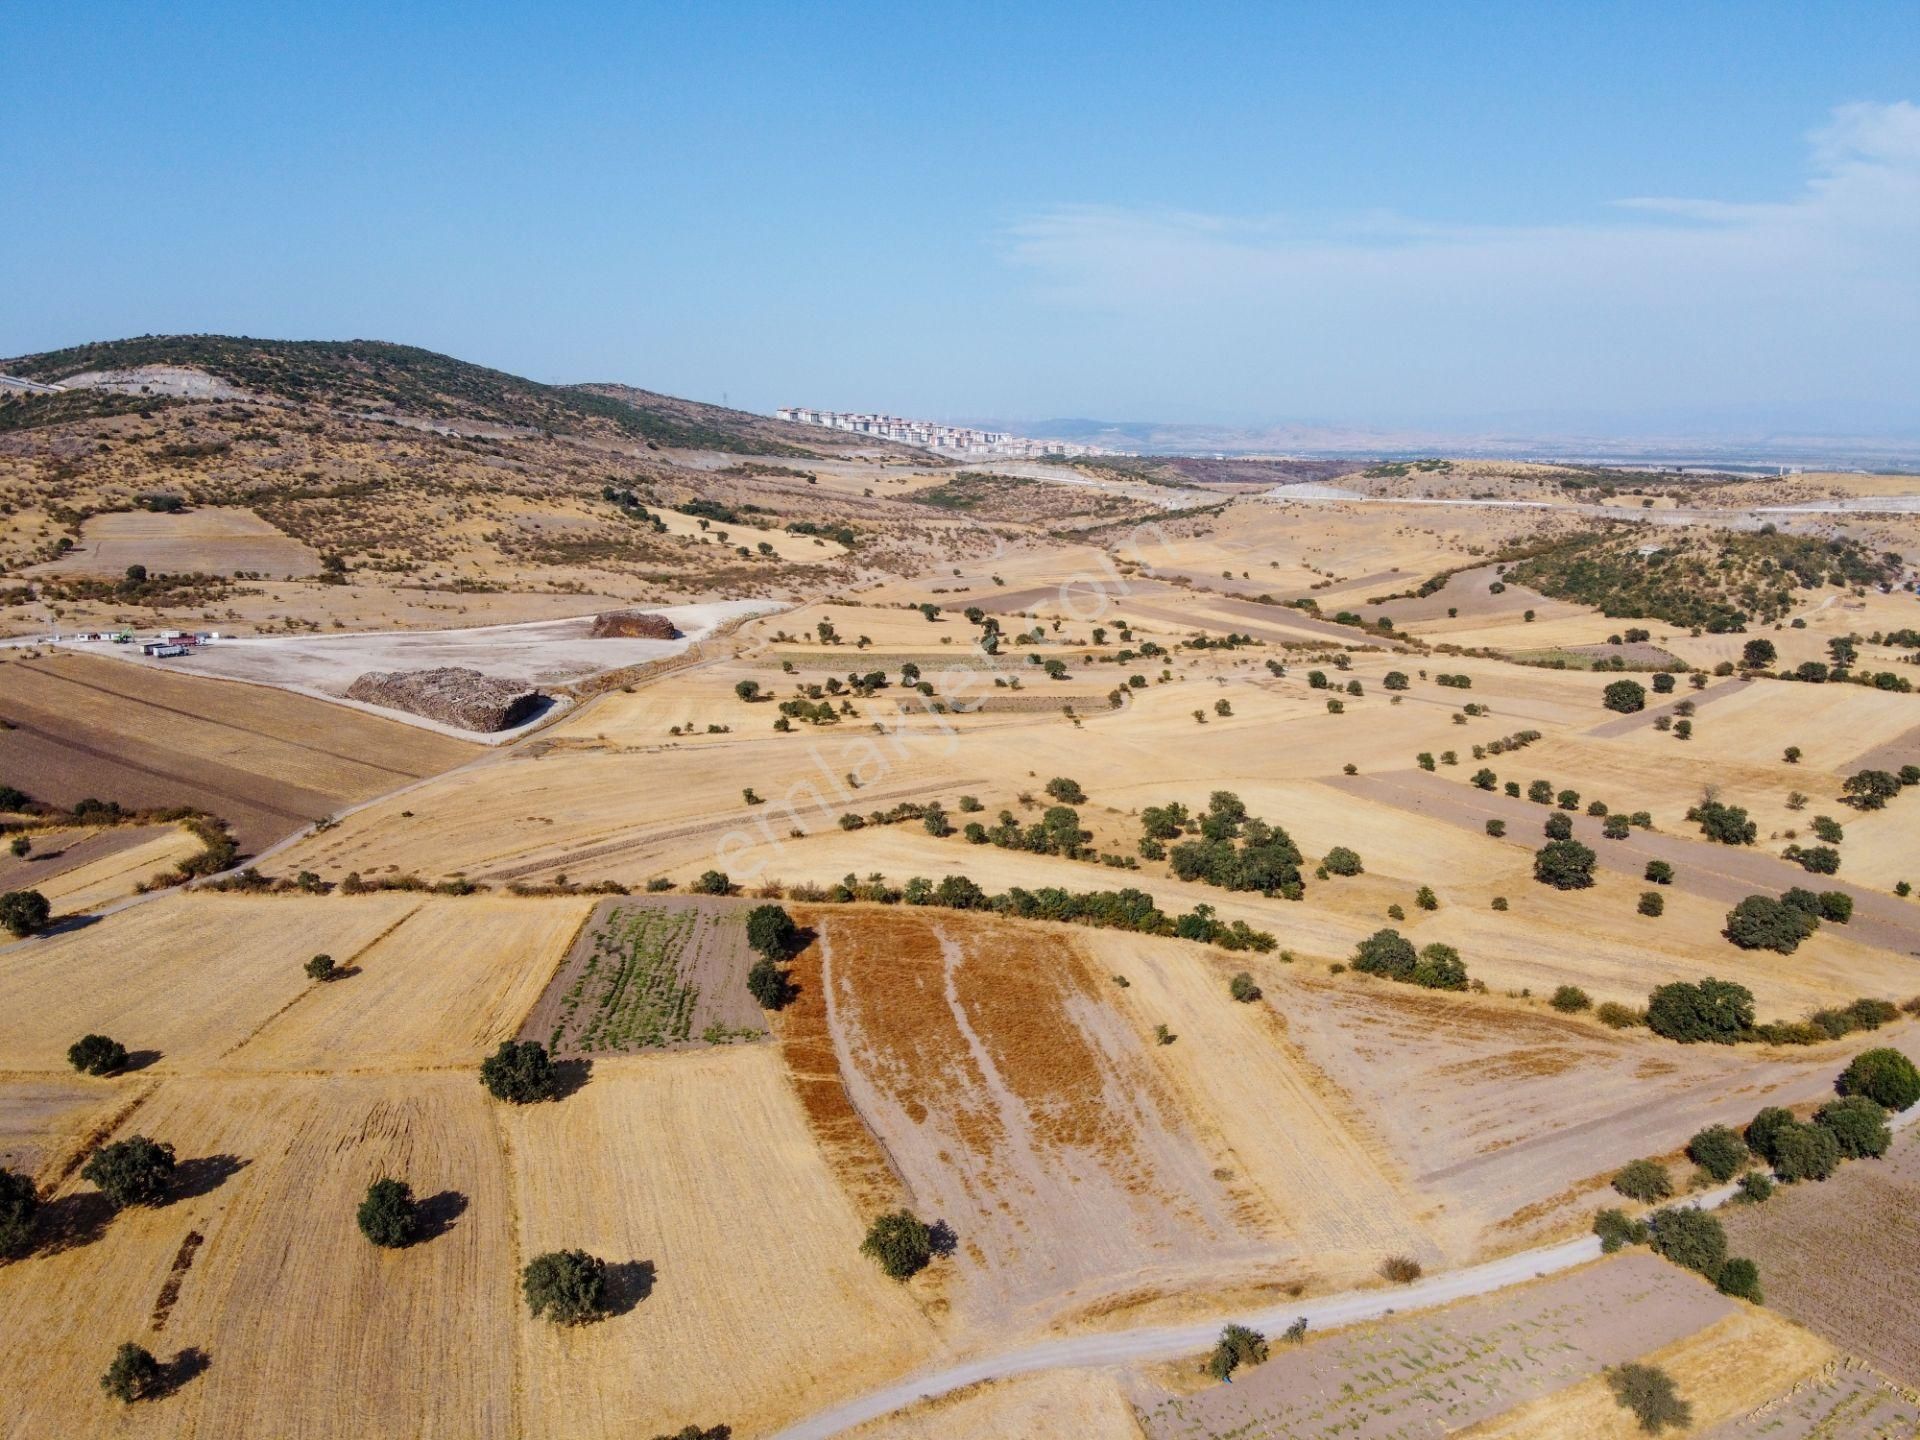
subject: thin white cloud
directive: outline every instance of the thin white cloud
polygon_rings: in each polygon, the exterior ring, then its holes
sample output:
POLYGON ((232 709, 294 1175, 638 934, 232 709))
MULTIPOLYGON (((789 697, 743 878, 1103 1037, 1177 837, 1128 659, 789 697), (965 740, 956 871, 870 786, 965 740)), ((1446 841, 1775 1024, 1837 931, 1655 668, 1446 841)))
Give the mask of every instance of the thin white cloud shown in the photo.
POLYGON ((1808 178, 1795 194, 1758 204, 1707 198, 1636 197, 1615 202, 1616 217, 1602 223, 1458 226, 1377 214, 1331 228, 1284 216, 1245 217, 1095 206, 1061 206, 1016 223, 1005 238, 1007 258, 1033 278, 1037 299, 1107 325, 1113 343, 1091 363, 1110 372, 1156 364, 1199 397, 1265 413, 1497 412, 1578 405, 1592 409, 1785 404, 1846 414, 1920 406, 1920 106, 1905 102, 1840 106, 1809 138, 1808 178))

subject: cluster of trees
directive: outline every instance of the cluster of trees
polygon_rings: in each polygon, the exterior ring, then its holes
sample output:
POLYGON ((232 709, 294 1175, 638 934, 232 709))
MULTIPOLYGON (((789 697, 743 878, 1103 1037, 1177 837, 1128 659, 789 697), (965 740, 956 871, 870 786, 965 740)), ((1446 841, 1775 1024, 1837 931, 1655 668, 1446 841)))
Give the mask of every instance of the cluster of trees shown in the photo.
POLYGON ((805 902, 902 904, 996 913, 1016 918, 1072 923, 1199 941, 1232 951, 1247 950, 1268 954, 1278 946, 1271 932, 1251 929, 1243 920, 1219 921, 1212 907, 1204 904, 1175 917, 1160 910, 1152 896, 1138 889, 1074 892, 1051 886, 1031 891, 1019 886, 999 894, 989 894, 968 877, 950 874, 937 882, 917 876, 898 887, 879 880, 861 881, 852 876, 832 887, 797 885, 787 888, 788 898, 805 902))
POLYGON ((1743 807, 1725 805, 1710 793, 1686 812, 1686 819, 1698 823, 1704 836, 1717 843, 1739 846, 1753 844, 1757 836, 1757 827, 1743 807))
POLYGON ((1300 871, 1302 854, 1285 830, 1248 815, 1245 804, 1232 792, 1214 791, 1206 810, 1195 818, 1180 804, 1147 808, 1142 816, 1144 834, 1141 849, 1146 858, 1159 858, 1150 850, 1175 837, 1196 832, 1198 837, 1173 844, 1167 856, 1177 877, 1186 881, 1199 881, 1231 891, 1252 891, 1299 900, 1305 893, 1300 871))
POLYGON ((1381 929, 1359 943, 1349 965, 1357 971, 1427 988, 1459 991, 1468 988, 1468 977, 1463 961, 1454 947, 1437 942, 1418 949, 1395 929, 1381 929))
POLYGON ((800 937, 800 930, 786 910, 777 904, 762 904, 749 911, 746 924, 748 943, 758 956, 748 973, 747 986, 754 1000, 766 1010, 780 1010, 792 997, 793 987, 785 965, 800 937))
POLYGON ((1082 827, 1078 811, 1068 804, 1047 806, 1038 821, 1023 826, 1010 810, 1001 810, 993 827, 970 821, 962 833, 970 843, 995 845, 1000 848, 1079 859, 1088 857, 1092 833, 1082 827))
POLYGON ((1783 954, 1792 954, 1801 942, 1817 931, 1822 920, 1844 924, 1850 922, 1854 903, 1851 895, 1838 891, 1818 893, 1794 886, 1777 898, 1760 895, 1747 896, 1728 912, 1723 933, 1730 942, 1743 949, 1767 949, 1783 954))
POLYGON ((1842 784, 1843 802, 1864 811, 1881 809, 1907 785, 1920 784, 1920 766, 1903 766, 1898 774, 1876 769, 1863 769, 1848 777, 1842 784))

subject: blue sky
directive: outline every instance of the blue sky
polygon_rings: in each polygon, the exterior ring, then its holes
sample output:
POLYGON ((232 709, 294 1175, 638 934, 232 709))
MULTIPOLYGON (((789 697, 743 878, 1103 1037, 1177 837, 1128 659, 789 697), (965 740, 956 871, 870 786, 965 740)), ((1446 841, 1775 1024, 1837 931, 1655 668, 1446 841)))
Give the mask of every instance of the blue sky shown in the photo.
POLYGON ((794 402, 934 415, 1680 431, 1920 432, 1920 27, 1911 3, 1804 5, 629 5, 12 6, 0 50, 1 354, 174 329, 405 340, 547 380, 612 379, 758 409, 794 402))

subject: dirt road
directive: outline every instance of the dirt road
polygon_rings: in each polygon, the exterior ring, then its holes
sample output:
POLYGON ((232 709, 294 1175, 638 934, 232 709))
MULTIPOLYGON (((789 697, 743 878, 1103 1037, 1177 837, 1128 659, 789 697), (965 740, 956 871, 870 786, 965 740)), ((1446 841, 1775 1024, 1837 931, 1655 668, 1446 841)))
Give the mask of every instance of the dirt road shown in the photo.
MULTIPOLYGON (((903 1408, 975 1384, 1059 1368, 1082 1368, 1175 1358, 1209 1350, 1226 1323, 1240 1323, 1273 1335, 1304 1316, 1311 1333, 1452 1303, 1582 1265, 1601 1256, 1598 1238, 1587 1236, 1424 1279, 1408 1286, 1365 1290, 1288 1303, 1254 1313, 1180 1325, 1145 1327, 1036 1342, 917 1375, 823 1411, 777 1433, 772 1440, 826 1440, 852 1427, 903 1408)), ((1738 1190, 1729 1184, 1676 1203, 1716 1209, 1738 1190)), ((1920 1105, 1892 1118, 1896 1132, 1920 1119, 1920 1105)))

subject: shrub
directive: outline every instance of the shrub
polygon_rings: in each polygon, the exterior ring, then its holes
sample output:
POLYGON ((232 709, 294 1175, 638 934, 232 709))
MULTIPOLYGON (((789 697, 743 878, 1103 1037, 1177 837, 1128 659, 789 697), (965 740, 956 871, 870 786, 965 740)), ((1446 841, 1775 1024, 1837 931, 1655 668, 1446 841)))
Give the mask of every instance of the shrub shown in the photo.
POLYGON ((1618 1002, 1608 1001, 1596 1006, 1595 1017, 1610 1028, 1619 1029, 1631 1028, 1647 1023, 1644 1014, 1618 1002))
POLYGON ((1507 898, 1503 896, 1494 896, 1490 903, 1490 908, 1497 912, 1505 912, 1509 910, 1509 904, 1507 898))
POLYGON ((1472 784, 1484 791, 1492 792, 1497 787, 1498 781, 1496 773, 1487 768, 1482 768, 1475 773, 1471 780, 1472 784))
POLYGON ((606 1261, 581 1250, 565 1250, 539 1254, 523 1268, 522 1291, 533 1318, 546 1318, 556 1324, 575 1325, 595 1320, 605 1314, 606 1261))
POLYGON ((1390 1282, 1398 1284, 1408 1284, 1420 1278, 1423 1266, 1415 1259, 1404 1255, 1394 1255, 1384 1260, 1380 1267, 1380 1274, 1390 1282))
POLYGON ((1570 817, 1564 813, 1556 811, 1548 816, 1543 827, 1543 833, 1548 840, 1558 841, 1571 839, 1573 834, 1572 822, 1570 817))
POLYGON ((1423 885, 1418 888, 1415 898, 1415 904, 1421 910, 1430 912, 1438 909, 1437 896, 1430 886, 1423 885))
POLYGON ((1743 1132, 1748 1148, 1756 1155, 1771 1164, 1775 1158, 1774 1141, 1781 1129, 1796 1122, 1792 1112, 1783 1107, 1769 1106, 1756 1113, 1743 1132))
POLYGON ((1238 1002, 1247 1003, 1258 1001, 1262 996, 1262 990, 1253 980, 1249 973, 1243 971, 1235 974, 1231 979, 1229 986, 1230 997, 1238 1002))
POLYGON ((709 870, 702 873, 690 888, 694 893, 712 895, 726 895, 732 892, 732 883, 726 873, 713 870, 709 870))
POLYGON ((1886 1110, 1866 1096, 1846 1096, 1823 1105, 1814 1115, 1814 1124, 1832 1135, 1842 1157, 1847 1159, 1878 1158, 1884 1155, 1892 1140, 1886 1110))
POLYGON ((776 904, 762 904, 749 911, 746 922, 746 934, 750 946, 766 959, 777 961, 785 959, 790 952, 798 935, 798 928, 784 908, 776 904))
POLYGON ((1829 891, 1820 893, 1819 898, 1820 918, 1834 923, 1845 924, 1850 922, 1854 907, 1853 897, 1845 892, 1829 891))
POLYGON ((1772 1178, 1764 1170, 1751 1170, 1741 1176, 1739 1184, 1740 1192, 1737 1198, 1744 1203, 1761 1203, 1771 1197, 1774 1188, 1772 1178))
POLYGON ((1224 1328, 1216 1345, 1203 1367, 1205 1372, 1217 1380, 1224 1380, 1240 1366, 1263 1363, 1268 1357, 1268 1345, 1260 1332, 1238 1325, 1229 1325, 1224 1328))
POLYGON ((903 1209, 880 1216, 873 1221, 860 1248, 862 1252, 875 1260, 890 1278, 903 1281, 917 1273, 929 1263, 933 1254, 933 1236, 931 1230, 910 1211, 903 1209))
POLYGON ((1587 888, 1593 885, 1593 870, 1596 860, 1595 853, 1582 843, 1569 839, 1551 841, 1536 852, 1534 871, 1537 880, 1560 890, 1587 888))
POLYGON ((1658 891, 1647 891, 1640 894, 1637 905, 1639 915, 1657 918, 1664 914, 1664 895, 1658 891))
POLYGON ((1675 871, 1670 863, 1660 860, 1648 861, 1643 877, 1647 882, 1664 885, 1672 883, 1675 871))
POLYGON ((1506 826, 1504 820, 1496 818, 1491 818, 1485 821, 1485 833, 1491 838, 1503 838, 1506 832, 1506 826))
POLYGON ((1770 1140, 1774 1173, 1782 1182, 1793 1183, 1805 1180, 1826 1180, 1837 1169, 1841 1159, 1838 1141, 1830 1131, 1822 1127, 1791 1121, 1777 1128, 1770 1140))
POLYGON ((1692 1406, 1679 1396, 1673 1379, 1658 1367, 1634 1362, 1608 1368, 1603 1372, 1610 1390, 1619 1405, 1633 1413, 1642 1431, 1656 1436, 1666 1428, 1685 1429, 1692 1424, 1692 1406))
POLYGON ((1626 813, 1608 815, 1604 821, 1602 829, 1603 836, 1608 839, 1624 839, 1628 837, 1631 826, 1631 819, 1626 813))
POLYGON ((1684 1206, 1666 1208, 1655 1212, 1649 1219, 1652 1248, 1671 1262, 1709 1277, 1716 1275, 1727 1258, 1727 1242, 1723 1226, 1717 1218, 1706 1211, 1684 1206))
POLYGON ((0 897, 0 926, 17 938, 24 938, 46 927, 51 917, 51 907, 44 895, 34 890, 8 892, 0 897))
POLYGON ((1731 1257, 1723 1263, 1713 1280, 1720 1293, 1747 1300, 1756 1305, 1764 1303, 1757 1267, 1752 1260, 1742 1257, 1731 1257))
POLYGON ((1872 1100, 1888 1111, 1897 1112, 1905 1110, 1920 1100, 1920 1072, 1901 1051, 1879 1047, 1856 1056, 1839 1078, 1837 1087, 1842 1095, 1860 1095, 1872 1100))
POLYGON ((1645 708, 1647 689, 1634 680, 1623 679, 1608 684, 1603 691, 1603 701, 1605 708, 1623 714, 1636 713, 1645 708))
POLYGON ((359 1229, 369 1242, 385 1248, 402 1248, 412 1243, 417 1236, 419 1223, 416 1205, 409 1185, 404 1181, 382 1177, 371 1184, 357 1211, 356 1218, 359 1229))
POLYGON ((534 1103, 554 1098, 559 1091, 559 1077, 543 1044, 537 1041, 502 1040, 495 1054, 482 1061, 479 1079, 494 1098, 516 1104, 534 1103))
POLYGON ((31 1238, 39 1203, 37 1189, 31 1177, 0 1167, 0 1258, 15 1255, 24 1251, 31 1238))
POLYGON ((1748 1148, 1742 1136, 1729 1126, 1716 1124, 1702 1129, 1693 1136, 1686 1147, 1687 1156, 1716 1181, 1724 1183, 1730 1180, 1746 1166, 1748 1159, 1748 1148))
POLYGON ((1072 805, 1084 804, 1088 798, 1081 786, 1072 779, 1064 777, 1054 777, 1047 782, 1044 788, 1048 795, 1063 804, 1072 805))
POLYGON ((1674 982, 1657 988, 1648 996, 1647 1025, 1658 1035, 1683 1043, 1709 1042, 1727 1044, 1739 1040, 1753 1027, 1753 994, 1740 984, 1708 978, 1696 983, 1674 982))
POLYGON ((1789 846, 1784 855, 1799 864, 1810 873, 1824 875, 1835 875, 1840 867, 1840 856, 1838 851, 1826 844, 1810 847, 1789 846))
POLYGON ((159 1394, 163 1387, 163 1372, 155 1357, 144 1348, 132 1342, 120 1344, 106 1372, 100 1378, 100 1386, 107 1395, 124 1403, 130 1403, 159 1394))
POLYGON ((1335 846, 1328 851, 1322 862, 1322 866, 1329 874, 1347 877, 1363 874, 1363 863, 1357 853, 1351 849, 1343 846, 1335 846))
POLYGON ((93 1076, 103 1076, 122 1069, 128 1062, 128 1051, 124 1045, 101 1034, 88 1034, 68 1048, 67 1058, 73 1069, 93 1076))
POLYGON ((1742 949, 1767 949, 1789 955, 1819 926, 1817 918, 1803 910, 1767 896, 1753 895, 1744 899, 1728 913, 1723 933, 1728 940, 1742 949))
POLYGON ((763 956, 755 962, 748 972, 747 985, 750 995, 763 1009, 776 1010, 782 1009, 791 997, 789 982, 785 970, 771 959, 763 956))
POLYGON ((1603 1208, 1596 1213, 1593 1224, 1593 1232, 1600 1240, 1603 1253, 1615 1253, 1626 1245, 1646 1243, 1651 1233, 1644 1222, 1631 1219, 1621 1210, 1613 1208, 1603 1208))
POLYGON ((1673 1192, 1671 1177, 1665 1166, 1649 1159, 1637 1159, 1624 1167, 1613 1176, 1611 1184, 1616 1191, 1630 1199, 1646 1203, 1669 1198, 1673 1192))
POLYGON ((1590 997, 1584 990, 1572 985, 1561 985, 1555 991, 1549 1003, 1558 1011, 1571 1014, 1589 1009, 1592 1003, 1590 997))
POLYGON ((155 1142, 141 1134, 109 1144, 94 1152, 80 1172, 82 1178, 96 1185, 115 1206, 156 1205, 163 1199, 176 1164, 173 1145, 155 1142))
POLYGON ((1452 946, 1437 942, 1423 947, 1410 978, 1413 983, 1427 988, 1460 991, 1467 988, 1468 981, 1465 967, 1456 949, 1452 946))

